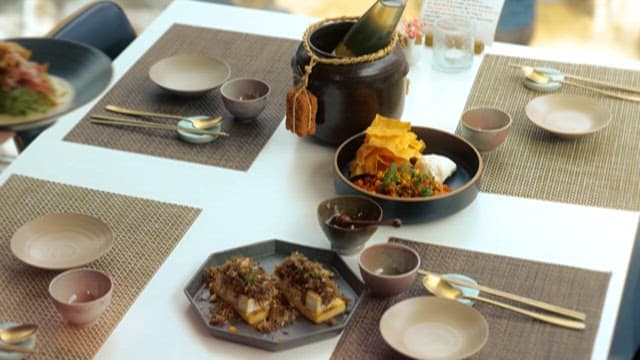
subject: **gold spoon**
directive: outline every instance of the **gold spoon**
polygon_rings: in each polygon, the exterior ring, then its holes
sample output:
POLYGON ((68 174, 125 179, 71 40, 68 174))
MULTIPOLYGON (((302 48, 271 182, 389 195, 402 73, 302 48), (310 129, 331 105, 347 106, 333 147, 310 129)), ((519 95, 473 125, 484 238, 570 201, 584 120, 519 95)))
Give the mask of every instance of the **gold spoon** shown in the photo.
POLYGON ((3 329, 0 329, 0 340, 8 344, 15 344, 20 343, 24 341, 34 334, 38 329, 37 325, 33 324, 22 324, 3 329))
POLYGON ((447 280, 435 275, 427 274, 423 279, 423 284, 428 291, 439 297, 453 300, 457 300, 461 298, 465 298, 488 303, 509 310, 552 324, 576 330, 581 330, 585 328, 585 322, 572 320, 522 309, 517 307, 490 299, 477 296, 465 295, 457 288, 452 285, 447 280))
POLYGON ((221 116, 199 119, 192 119, 188 116, 177 115, 171 114, 150 112, 127 108, 114 105, 107 105, 105 109, 112 112, 123 114, 138 116, 158 117, 182 120, 182 119, 189 120, 193 124, 194 128, 199 129, 205 129, 210 128, 215 125, 221 122, 222 118, 221 116))
POLYGON ((640 102, 640 97, 628 96, 605 90, 565 80, 553 80, 548 76, 532 67, 528 66, 520 66, 525 76, 530 80, 536 83, 543 84, 547 84, 551 82, 557 82, 563 84, 570 85, 581 88, 589 90, 612 97, 625 100, 631 101, 640 102))

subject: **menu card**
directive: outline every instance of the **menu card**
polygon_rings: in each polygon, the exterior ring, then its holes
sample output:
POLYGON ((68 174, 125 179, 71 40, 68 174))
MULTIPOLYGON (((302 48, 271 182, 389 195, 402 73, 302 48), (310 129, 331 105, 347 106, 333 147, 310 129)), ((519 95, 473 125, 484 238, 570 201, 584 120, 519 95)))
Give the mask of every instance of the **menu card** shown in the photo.
POLYGON ((482 40, 485 45, 491 45, 494 38, 498 20, 500 16, 504 2, 504 0, 423 0, 420 15, 421 20, 425 25, 425 32, 432 32, 432 26, 435 19, 444 16, 452 16, 465 17, 475 21, 476 27, 476 40, 482 40))

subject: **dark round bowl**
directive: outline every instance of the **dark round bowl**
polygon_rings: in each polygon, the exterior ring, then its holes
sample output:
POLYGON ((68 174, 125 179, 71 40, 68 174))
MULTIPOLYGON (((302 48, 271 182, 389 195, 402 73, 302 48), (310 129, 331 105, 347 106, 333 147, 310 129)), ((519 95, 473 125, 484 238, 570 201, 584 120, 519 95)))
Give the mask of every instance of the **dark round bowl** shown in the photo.
POLYGON ((339 226, 331 223, 331 218, 336 215, 343 214, 348 216, 355 220, 373 220, 380 221, 383 217, 383 213, 381 207, 374 201, 367 197, 361 196, 338 196, 333 198, 322 201, 317 208, 317 215, 318 221, 322 229, 329 241, 333 250, 342 255, 351 255, 360 251, 378 228, 377 224, 362 226, 339 226))
POLYGON ((334 186, 337 194, 354 194, 366 196, 372 198, 382 207, 385 218, 401 218, 402 222, 407 224, 423 222, 447 216, 457 212, 469 205, 476 197, 479 191, 480 181, 484 166, 480 153, 466 140, 458 136, 437 129, 422 127, 411 128, 426 144, 425 154, 438 154, 446 156, 456 163, 457 169, 445 182, 452 191, 446 194, 429 197, 411 198, 397 198, 366 191, 358 187, 349 180, 349 165, 355 158, 355 154, 364 141, 365 136, 364 132, 354 135, 343 142, 338 148, 334 156, 334 186))
POLYGON ((73 98, 68 106, 55 113, 48 113, 44 116, 25 121, 18 118, 14 121, 3 121, 0 126, 19 130, 51 123, 60 116, 74 110, 92 100, 102 93, 110 83, 113 71, 111 59, 99 50, 91 46, 71 41, 49 38, 15 38, 5 40, 16 42, 32 52, 30 60, 40 63, 48 63, 48 72, 65 80, 75 89, 73 98))

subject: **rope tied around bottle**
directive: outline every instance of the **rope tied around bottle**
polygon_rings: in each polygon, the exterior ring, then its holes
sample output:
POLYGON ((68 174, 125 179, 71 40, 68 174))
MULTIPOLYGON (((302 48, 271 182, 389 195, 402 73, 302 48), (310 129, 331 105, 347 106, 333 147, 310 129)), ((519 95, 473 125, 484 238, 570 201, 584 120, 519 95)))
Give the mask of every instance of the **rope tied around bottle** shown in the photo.
POLYGON ((300 136, 313 135, 315 132, 315 128, 317 108, 317 98, 308 89, 309 79, 315 65, 320 64, 341 66, 344 65, 351 65, 375 61, 386 56, 394 50, 399 39, 399 34, 395 31, 390 42, 387 46, 372 53, 351 57, 323 57, 319 56, 312 51, 310 43, 310 35, 319 28, 329 23, 335 23, 353 21, 357 21, 359 17, 336 17, 322 20, 313 24, 306 29, 303 35, 302 44, 309 58, 309 63, 305 66, 299 81, 295 88, 290 90, 287 95, 286 128, 300 136))

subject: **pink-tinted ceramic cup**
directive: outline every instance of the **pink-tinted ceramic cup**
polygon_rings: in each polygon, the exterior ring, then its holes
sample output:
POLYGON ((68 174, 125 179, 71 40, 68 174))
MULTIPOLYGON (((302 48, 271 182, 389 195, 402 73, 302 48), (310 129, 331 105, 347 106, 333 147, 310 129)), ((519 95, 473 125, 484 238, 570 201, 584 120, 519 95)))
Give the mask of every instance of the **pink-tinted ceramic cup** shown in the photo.
POLYGON ((83 268, 78 268, 69 270, 59 274, 50 282, 49 289, 50 296, 56 309, 66 323, 73 327, 84 327, 92 325, 98 319, 108 306, 112 298, 113 282, 109 275, 98 270, 83 268))

